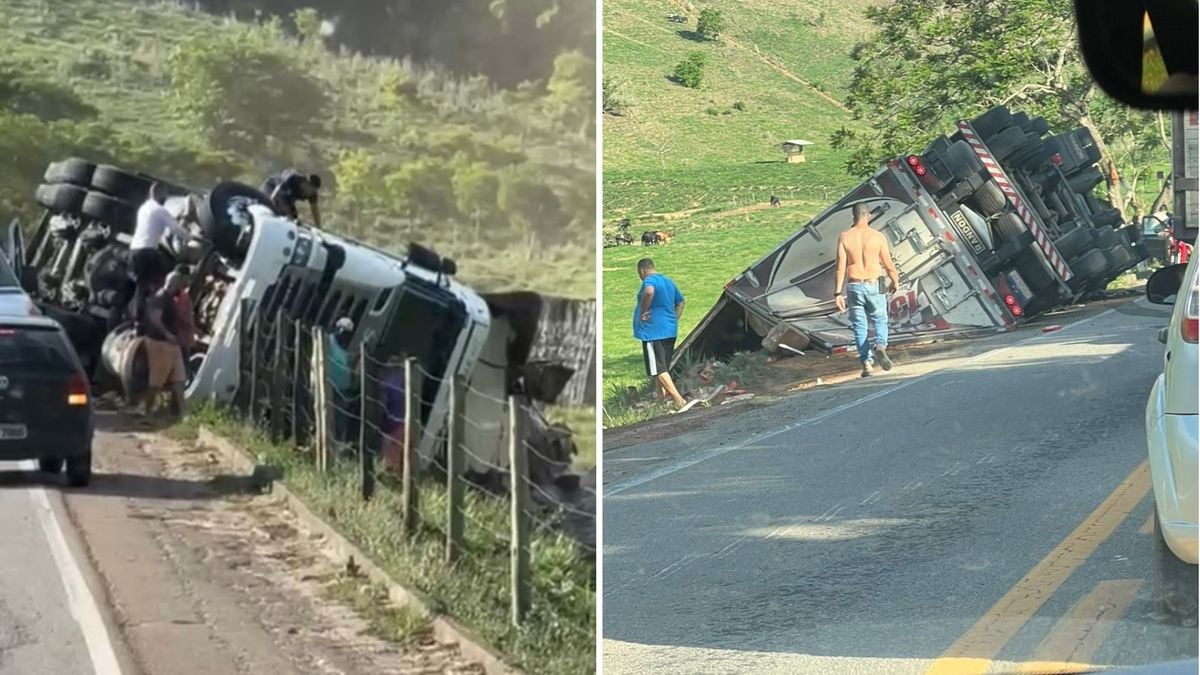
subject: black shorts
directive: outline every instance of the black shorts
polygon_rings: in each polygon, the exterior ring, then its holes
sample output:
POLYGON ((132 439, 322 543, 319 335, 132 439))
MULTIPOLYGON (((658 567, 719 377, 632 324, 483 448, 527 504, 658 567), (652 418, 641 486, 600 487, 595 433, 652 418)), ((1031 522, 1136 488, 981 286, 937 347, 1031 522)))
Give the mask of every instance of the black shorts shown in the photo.
POLYGON ((164 281, 167 273, 166 262, 160 252, 156 249, 136 249, 131 252, 131 263, 134 275, 139 288, 144 288, 149 283, 159 285, 164 281))
POLYGON ((673 355, 676 338, 672 338, 642 342, 644 361, 647 375, 653 378, 660 374, 668 372, 673 355))

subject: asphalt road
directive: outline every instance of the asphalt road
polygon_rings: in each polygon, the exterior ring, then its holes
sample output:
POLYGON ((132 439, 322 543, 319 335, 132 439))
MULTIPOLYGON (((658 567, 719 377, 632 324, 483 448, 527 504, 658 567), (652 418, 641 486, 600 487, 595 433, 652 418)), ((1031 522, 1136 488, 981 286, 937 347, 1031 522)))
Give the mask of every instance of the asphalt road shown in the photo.
POLYGON ((1170 312, 1138 300, 1049 333, 1030 330, 981 343, 971 351, 898 366, 886 375, 802 394, 682 436, 604 453, 603 648, 605 672, 982 673, 1153 663, 1196 656, 1195 608, 1180 613, 1161 601, 1180 600, 1180 580, 1156 574, 1143 418, 1146 396, 1161 367, 1162 347, 1154 337, 1170 312))
POLYGON ((230 474, 212 450, 129 428, 129 421, 111 412, 98 414, 92 485, 83 489, 63 489, 63 477, 32 472, 37 463, 0 463, 0 675, 247 675, 263 673, 279 675, 480 673, 483 669, 462 656, 455 645, 436 644, 429 636, 412 635, 412 642, 390 642, 375 636, 365 618, 329 595, 329 583, 348 576, 324 556, 320 537, 301 529, 276 495, 262 494, 247 477, 230 474))
MULTIPOLYGON (((67 542, 72 532, 59 526, 63 511, 59 496, 36 485, 10 485, 0 490, 0 521, 3 525, 3 543, 0 547, 0 675, 25 675, 31 673, 113 673, 116 662, 99 609, 84 579, 82 570, 75 562, 75 553, 67 542)), ((0 471, 7 473, 28 471, 27 463, 0 462, 0 471)))

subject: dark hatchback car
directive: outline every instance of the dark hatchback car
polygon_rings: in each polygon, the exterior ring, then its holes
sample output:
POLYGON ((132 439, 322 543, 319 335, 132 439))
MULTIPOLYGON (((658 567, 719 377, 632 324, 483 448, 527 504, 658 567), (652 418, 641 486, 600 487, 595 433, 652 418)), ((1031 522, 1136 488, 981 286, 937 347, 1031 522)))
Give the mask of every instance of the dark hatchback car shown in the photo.
POLYGON ((65 462, 68 485, 87 486, 91 475, 91 450, 94 428, 92 402, 89 383, 78 356, 60 324, 40 313, 22 288, 6 256, 0 253, 0 461, 36 459, 42 472, 60 474, 65 462))

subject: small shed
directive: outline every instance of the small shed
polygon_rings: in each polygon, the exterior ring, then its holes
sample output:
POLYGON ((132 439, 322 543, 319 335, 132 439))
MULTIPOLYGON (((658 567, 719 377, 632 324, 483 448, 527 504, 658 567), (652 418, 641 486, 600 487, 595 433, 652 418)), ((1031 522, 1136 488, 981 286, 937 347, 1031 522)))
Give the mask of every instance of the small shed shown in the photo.
POLYGON ((796 140, 785 140, 780 146, 786 157, 787 163, 802 163, 806 161, 804 152, 806 146, 813 145, 810 141, 798 139, 796 140))

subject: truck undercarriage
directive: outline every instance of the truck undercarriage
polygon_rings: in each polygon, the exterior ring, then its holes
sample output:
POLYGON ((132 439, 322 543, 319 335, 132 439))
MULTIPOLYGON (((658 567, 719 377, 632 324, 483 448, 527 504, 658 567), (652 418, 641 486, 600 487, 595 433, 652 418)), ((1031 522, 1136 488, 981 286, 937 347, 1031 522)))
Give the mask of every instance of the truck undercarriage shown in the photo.
POLYGON ((1000 107, 958 124, 953 134, 935 139, 923 152, 894 159, 727 284, 718 303, 681 345, 674 360, 714 357, 776 343, 781 323, 805 345, 836 352, 853 343, 847 315, 837 312, 834 301, 837 236, 852 225, 851 207, 862 202, 871 208, 871 226, 885 234, 902 283, 888 303, 892 343, 934 335, 974 335, 1004 330, 1098 290, 1148 256, 1139 225, 1122 225, 1121 212, 1093 194, 1105 178, 1096 167, 1101 153, 1086 128, 1051 136, 1046 121, 1000 107))

